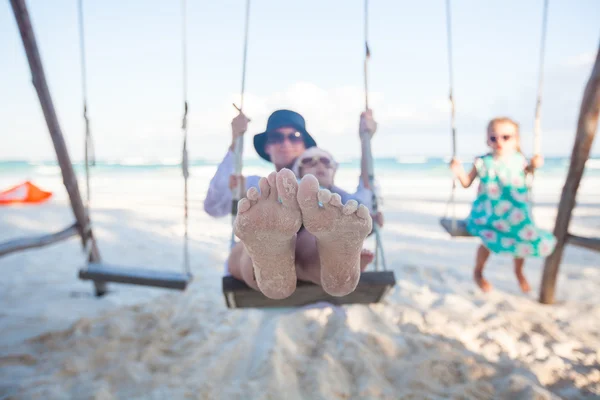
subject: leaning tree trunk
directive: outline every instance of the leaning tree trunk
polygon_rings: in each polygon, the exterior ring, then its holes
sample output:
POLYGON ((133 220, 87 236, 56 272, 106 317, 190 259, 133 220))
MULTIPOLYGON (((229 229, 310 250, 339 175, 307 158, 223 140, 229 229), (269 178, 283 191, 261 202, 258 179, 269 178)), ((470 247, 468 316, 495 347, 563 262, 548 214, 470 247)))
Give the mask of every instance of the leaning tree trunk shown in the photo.
MULTIPOLYGON (((68 193, 72 209, 77 222, 79 232, 85 245, 87 238, 92 241, 89 262, 101 262, 100 254, 90 229, 88 233, 84 232, 88 226, 88 217, 80 193, 77 180, 58 120, 47 83, 36 41, 25 0, 10 0, 26 53, 31 71, 33 84, 37 92, 61 170, 64 184, 68 193)), ((96 294, 101 295, 106 292, 106 282, 95 282, 96 294)))
POLYGON ((586 86, 581 105, 576 136, 566 181, 563 188, 554 230, 557 241, 555 250, 545 261, 539 301, 545 304, 552 304, 554 299, 557 276, 565 245, 568 239, 568 231, 573 209, 575 205, 577 192, 592 145, 597 128, 600 111, 600 48, 599 48, 591 75, 586 86))

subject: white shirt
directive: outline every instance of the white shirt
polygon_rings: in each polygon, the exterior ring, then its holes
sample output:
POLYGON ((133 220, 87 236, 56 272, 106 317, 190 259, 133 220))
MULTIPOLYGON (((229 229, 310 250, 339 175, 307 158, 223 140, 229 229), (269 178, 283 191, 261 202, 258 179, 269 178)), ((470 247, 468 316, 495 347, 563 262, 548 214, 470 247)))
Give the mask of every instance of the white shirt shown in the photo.
MULTIPOLYGON (((231 214, 233 196, 229 184, 230 176, 235 172, 234 159, 234 152, 228 151, 223 160, 219 165, 215 174, 211 180, 207 195, 204 201, 204 209, 210 215, 214 217, 222 217, 231 214)), ((351 194, 341 189, 334 185, 331 189, 331 193, 339 193, 343 204, 352 199, 356 200, 359 204, 363 204, 372 212, 372 191, 364 187, 360 177, 356 192, 351 194)), ((260 190, 258 184, 261 177, 256 175, 246 176, 246 192, 249 188, 254 187, 260 190)))

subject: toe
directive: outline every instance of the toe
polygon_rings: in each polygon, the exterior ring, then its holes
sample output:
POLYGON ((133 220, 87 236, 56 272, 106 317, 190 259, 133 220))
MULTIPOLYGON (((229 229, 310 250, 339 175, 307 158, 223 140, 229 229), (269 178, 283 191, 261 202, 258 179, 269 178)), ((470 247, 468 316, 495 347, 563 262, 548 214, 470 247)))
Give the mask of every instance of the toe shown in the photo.
POLYGON ((255 187, 251 187, 247 192, 247 196, 246 194, 247 199, 251 200, 252 201, 256 201, 259 199, 260 195, 258 191, 255 187))
POLYGON ((327 204, 331 201, 332 193, 327 189, 320 189, 317 196, 318 200, 323 204, 327 204))
POLYGON ((295 176, 291 170, 285 168, 277 173, 276 180, 276 185, 278 193, 284 206, 293 208, 298 209, 298 202, 297 197, 298 187, 298 183, 295 176))
POLYGON ((331 196, 331 201, 330 199, 329 204, 338 208, 342 208, 343 207, 340 194, 334 193, 331 196))
POLYGON ((371 219, 369 211, 367 207, 361 204, 361 205, 358 206, 357 213, 358 217, 362 218, 363 219, 371 219))
POLYGON ((358 203, 356 200, 350 199, 343 207, 343 214, 345 215, 349 215, 357 211, 358 207, 358 203))
POLYGON ((268 175, 268 182, 270 189, 269 199, 274 200, 278 200, 278 193, 276 184, 276 180, 277 172, 274 171, 268 175))
POLYGON ((238 203, 238 215, 243 213, 249 210, 251 206, 251 201, 247 198, 242 198, 238 203))
POLYGON ((268 182, 268 178, 263 177, 259 179, 260 194, 262 199, 266 199, 269 197, 270 191, 270 187, 268 182))
POLYGON ((319 191, 319 185, 318 180, 314 176, 309 174, 304 176, 301 181, 298 187, 298 202, 300 207, 304 213, 308 213, 317 211, 319 209, 319 205, 317 195, 319 191))

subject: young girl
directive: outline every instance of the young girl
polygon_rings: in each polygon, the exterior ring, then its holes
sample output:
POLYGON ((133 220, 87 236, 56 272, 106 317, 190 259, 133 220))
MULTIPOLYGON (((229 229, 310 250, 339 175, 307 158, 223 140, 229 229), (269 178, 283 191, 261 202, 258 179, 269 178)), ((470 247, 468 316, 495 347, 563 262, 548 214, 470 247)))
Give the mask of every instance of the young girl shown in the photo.
MULTIPOLYGON (((315 146, 308 149, 296 159, 291 169, 299 180, 307 174, 311 174, 316 177, 321 187, 330 190, 334 189, 334 181, 338 166, 338 164, 330 153, 318 147, 315 146)), ((355 193, 348 193, 338 188, 333 192, 340 194, 342 203, 345 204, 349 199, 354 199, 370 208, 372 192, 363 185, 361 180, 355 193)))
POLYGON ((523 273, 524 257, 544 257, 553 252, 556 240, 552 234, 535 226, 528 201, 528 189, 525 177, 543 164, 542 156, 535 155, 529 164, 519 148, 519 125, 509 118, 502 117, 490 120, 487 130, 487 143, 492 151, 484 156, 476 158, 472 169, 467 175, 460 162, 454 158, 450 165, 454 174, 465 188, 469 187, 478 176, 480 180, 478 194, 467 221, 467 229, 469 233, 482 239, 482 245, 478 248, 474 273, 474 278, 479 287, 486 292, 492 289, 490 283, 483 278, 483 270, 490 253, 507 253, 514 256, 515 273, 522 291, 529 292, 530 287, 523 273))

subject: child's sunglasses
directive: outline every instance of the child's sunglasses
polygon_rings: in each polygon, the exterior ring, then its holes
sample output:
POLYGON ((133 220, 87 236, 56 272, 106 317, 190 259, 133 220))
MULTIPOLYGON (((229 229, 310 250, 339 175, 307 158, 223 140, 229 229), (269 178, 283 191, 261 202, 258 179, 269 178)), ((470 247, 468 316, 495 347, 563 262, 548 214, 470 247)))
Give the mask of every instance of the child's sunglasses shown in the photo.
POLYGON ((332 162, 329 158, 322 156, 321 157, 317 156, 312 156, 314 157, 308 157, 301 159, 301 165, 304 166, 308 166, 312 167, 316 166, 318 162, 320 162, 327 168, 331 167, 332 166, 332 162))
POLYGON ((297 131, 289 135, 284 134, 280 132, 267 132, 267 144, 281 144, 287 139, 293 144, 303 142, 303 138, 301 133, 297 131))
MULTIPOLYGON (((510 140, 515 136, 513 135, 500 135, 502 136, 498 136, 505 142, 510 140)), ((498 141, 498 137, 496 136, 490 136, 489 138, 492 143, 496 143, 498 141)))

